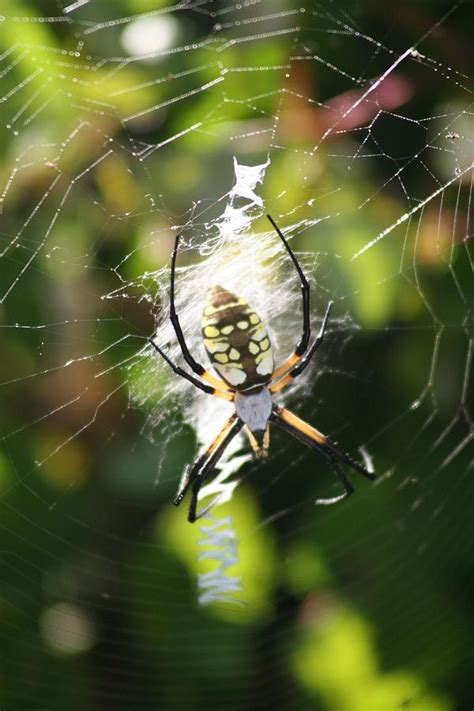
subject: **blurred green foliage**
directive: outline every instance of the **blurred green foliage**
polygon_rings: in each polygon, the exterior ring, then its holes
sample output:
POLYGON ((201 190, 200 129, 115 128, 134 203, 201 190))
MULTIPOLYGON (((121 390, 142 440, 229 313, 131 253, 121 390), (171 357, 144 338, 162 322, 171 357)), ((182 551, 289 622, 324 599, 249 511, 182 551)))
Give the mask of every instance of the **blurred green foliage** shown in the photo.
MULTIPOLYGON (((465 711, 472 706, 472 598, 468 591, 473 562, 472 471, 468 448, 448 459, 471 427, 466 378, 472 320, 469 285, 468 241, 458 225, 468 220, 465 184, 450 191, 355 262, 350 257, 446 178, 453 159, 450 147, 405 171, 402 185, 391 178, 402 163, 436 140, 430 117, 452 109, 463 113, 467 6, 462 4, 426 45, 443 71, 436 73, 428 62, 403 68, 412 95, 396 109, 407 121, 381 115, 373 125, 370 160, 347 160, 358 150, 366 121, 327 140, 309 157, 331 119, 331 100, 366 86, 330 69, 338 65, 366 79, 380 74, 394 57, 343 28, 347 9, 363 32, 401 52, 451 7, 443 3, 350 3, 317 11, 310 2, 298 17, 300 44, 285 32, 216 51, 227 34, 208 13, 176 12, 181 51, 166 53, 155 62, 124 62, 120 38, 125 22, 106 32, 89 32, 93 25, 168 6, 154 0, 94 1, 64 22, 57 2, 8 1, 0 37, 4 107, 0 121, 1 183, 15 176, 3 202, 0 271, 1 292, 14 285, 0 308, 2 342, 0 422, 1 583, 0 590, 0 706, 2 711, 131 709, 320 709, 324 711, 465 711), (130 407, 117 363, 132 355, 142 341, 107 349, 128 332, 143 337, 154 329, 149 305, 138 298, 121 303, 101 296, 168 263, 173 233, 169 226, 182 222, 195 201, 213 206, 232 179, 232 155, 241 153, 248 164, 264 163, 274 130, 271 162, 261 193, 268 210, 312 223, 293 241, 297 248, 320 255, 323 286, 340 299, 362 329, 355 337, 331 345, 336 360, 299 406, 302 417, 318 415, 325 430, 340 431, 349 446, 371 439, 382 484, 371 488, 361 484, 352 500, 324 509, 312 506, 323 477, 311 454, 275 433, 275 455, 263 467, 248 467, 251 474, 218 515, 232 515, 239 543, 239 562, 228 574, 242 577, 244 605, 198 606, 197 579, 213 562, 197 563, 199 528, 187 524, 184 508, 170 508, 178 473, 195 455, 194 435, 184 428, 171 442, 160 424, 151 443, 142 433, 146 415, 130 407), (288 62, 306 43, 311 63, 288 62), (161 146, 141 161, 141 149, 161 146)), ((248 16, 237 7, 219 19, 233 23, 248 16)), ((147 373, 139 368, 130 375, 146 387, 147 373)), ((281 3, 279 10, 296 10, 296 5, 281 3)))

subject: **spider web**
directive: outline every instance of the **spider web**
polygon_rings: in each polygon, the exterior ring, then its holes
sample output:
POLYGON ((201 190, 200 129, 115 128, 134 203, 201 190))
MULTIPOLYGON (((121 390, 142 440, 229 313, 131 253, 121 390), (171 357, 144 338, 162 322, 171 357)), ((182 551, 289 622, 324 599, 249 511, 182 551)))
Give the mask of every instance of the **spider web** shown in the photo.
POLYGON ((237 706, 340 709, 463 709, 473 705, 468 673, 473 656, 463 617, 468 609, 467 576, 473 530, 466 503, 472 495, 472 411, 473 261, 470 219, 473 156, 472 87, 459 37, 469 13, 465 3, 437 6, 433 14, 405 5, 393 15, 331 3, 250 2, 231 4, 196 1, 169 5, 143 0, 24 3, 12 0, 1 20, 2 138, 0 325, 3 338, 0 478, 3 527, 3 591, 0 598, 6 685, 1 709, 47 708, 180 708, 237 706), (177 308, 191 353, 206 364, 198 326, 207 286, 219 282, 249 300, 268 326, 278 363, 300 339, 302 322, 299 280, 265 214, 270 213, 290 240, 312 285, 312 329, 316 334, 328 300, 335 301, 327 336, 312 367, 277 399, 374 466, 379 478, 373 486, 351 474, 357 493, 338 507, 314 507, 315 499, 339 493, 330 471, 308 450, 274 430, 268 463, 252 463, 244 438, 235 441, 222 462, 219 479, 224 491, 203 531, 186 523, 186 507, 169 507, 184 467, 220 429, 230 406, 198 392, 157 359, 146 338, 153 336, 174 362, 184 365, 169 320, 169 260, 176 234, 182 234, 177 273, 177 308), (198 587, 227 539, 232 549, 220 582, 241 605, 197 606, 198 587), (338 633, 353 651, 354 676, 335 673, 325 661, 339 658, 338 633), (370 674, 361 661, 361 648, 372 661, 370 674), (101 670, 92 682, 87 663, 101 670))

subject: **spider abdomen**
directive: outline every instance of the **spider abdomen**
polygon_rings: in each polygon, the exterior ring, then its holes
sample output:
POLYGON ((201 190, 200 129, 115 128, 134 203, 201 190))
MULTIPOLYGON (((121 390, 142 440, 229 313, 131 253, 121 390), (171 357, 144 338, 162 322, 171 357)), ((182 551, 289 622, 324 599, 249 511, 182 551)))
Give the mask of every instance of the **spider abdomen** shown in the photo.
POLYGON ((270 381, 274 367, 272 351, 269 337, 259 316, 245 300, 220 286, 213 286, 208 291, 202 319, 202 333, 206 350, 212 365, 226 383, 237 390, 245 390, 266 384, 270 381))

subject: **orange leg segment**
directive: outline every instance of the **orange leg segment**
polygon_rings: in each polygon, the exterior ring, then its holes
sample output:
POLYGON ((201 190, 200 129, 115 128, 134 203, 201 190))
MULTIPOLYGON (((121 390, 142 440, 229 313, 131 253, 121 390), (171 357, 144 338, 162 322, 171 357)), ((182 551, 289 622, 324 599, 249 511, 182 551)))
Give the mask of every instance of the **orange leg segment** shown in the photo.
POLYGON ((285 408, 278 408, 278 414, 282 420, 298 430, 318 444, 324 446, 327 442, 327 437, 314 427, 303 420, 285 408))
POLYGON ((291 382, 292 382, 293 378, 292 374, 287 374, 286 376, 276 383, 270 386, 269 390, 271 394, 278 392, 291 382))
POLYGON ((230 402, 234 402, 234 393, 231 391, 224 391, 216 389, 215 389, 212 395, 219 398, 224 399, 230 402))
POLYGON ((279 366, 274 370, 272 376, 272 380, 276 380, 280 378, 289 370, 301 360, 302 356, 299 356, 294 352, 279 366))
POLYGON ((186 493, 196 474, 214 454, 223 443, 231 430, 236 420, 236 416, 234 413, 227 421, 214 439, 208 446, 196 461, 192 467, 187 466, 182 476, 174 502, 177 507, 180 504, 186 493))
POLYGON ((201 379, 207 382, 211 385, 217 389, 221 391, 223 390, 227 392, 232 392, 229 387, 224 381, 217 377, 213 375, 208 371, 204 370, 200 375, 201 379))

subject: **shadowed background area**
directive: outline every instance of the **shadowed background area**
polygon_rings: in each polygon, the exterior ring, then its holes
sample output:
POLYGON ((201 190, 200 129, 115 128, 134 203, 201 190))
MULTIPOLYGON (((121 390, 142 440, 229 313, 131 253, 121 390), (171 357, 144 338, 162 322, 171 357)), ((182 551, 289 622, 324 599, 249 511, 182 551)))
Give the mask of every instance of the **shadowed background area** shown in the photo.
POLYGON ((474 291, 471 210, 473 158, 471 4, 443 2, 301 2, 264 0, 237 4, 198 1, 173 5, 162 0, 9 0, 0 21, 0 206, 0 572, 0 706, 2 711, 260 709, 351 711, 465 711, 474 705, 472 640, 473 488, 472 344, 474 291), (183 468, 224 423, 226 407, 192 390, 146 347, 150 335, 183 367, 168 321, 169 261, 176 233, 183 232, 176 297, 187 339, 198 359, 206 363, 200 332, 200 315, 208 286, 218 277, 257 307, 281 360, 302 336, 300 284, 264 214, 269 211, 299 253, 312 287, 313 334, 317 331, 329 299, 335 300, 328 331, 315 363, 281 401, 377 470, 375 484, 349 472, 356 494, 334 506, 315 506, 316 499, 341 493, 325 461, 275 427, 268 460, 253 463, 243 442, 222 470, 242 482, 213 513, 225 535, 216 549, 213 532, 188 523, 186 505, 171 507, 183 468), (229 556, 220 584, 230 587, 217 603, 203 593, 203 576, 215 570, 225 548, 229 556))

